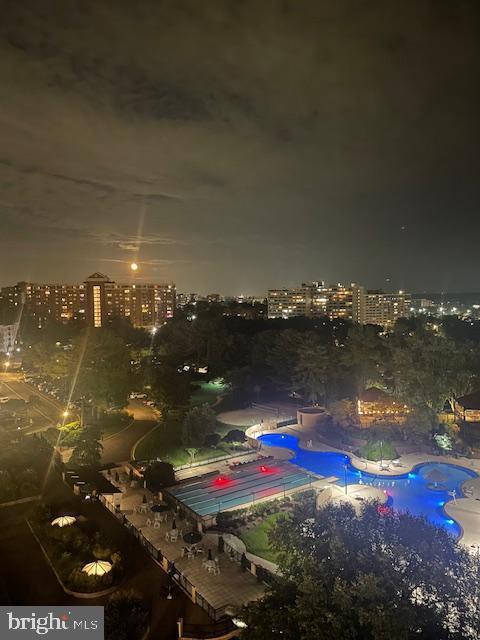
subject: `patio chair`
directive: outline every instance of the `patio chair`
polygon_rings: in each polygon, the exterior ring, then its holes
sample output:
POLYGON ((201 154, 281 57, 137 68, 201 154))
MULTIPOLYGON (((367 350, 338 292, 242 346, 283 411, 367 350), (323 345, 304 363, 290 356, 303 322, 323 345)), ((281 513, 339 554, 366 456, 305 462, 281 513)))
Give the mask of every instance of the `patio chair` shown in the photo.
POLYGON ((204 552, 203 545, 198 545, 195 550, 196 554, 203 554, 204 552))
POLYGON ((187 550, 187 557, 190 559, 194 559, 195 555, 195 551, 192 549, 191 550, 187 550))
POLYGON ((176 542, 178 539, 178 532, 176 531, 171 531, 170 534, 170 541, 172 542, 176 542))
POLYGON ((214 568, 213 573, 215 575, 219 575, 221 573, 220 568, 217 564, 214 568))
POLYGON ((151 526, 152 524, 152 520, 149 518, 147 518, 146 523, 147 526, 151 526))
POLYGON ((157 520, 155 520, 153 525, 154 527, 155 528, 156 528, 160 529, 161 527, 161 523, 157 520))

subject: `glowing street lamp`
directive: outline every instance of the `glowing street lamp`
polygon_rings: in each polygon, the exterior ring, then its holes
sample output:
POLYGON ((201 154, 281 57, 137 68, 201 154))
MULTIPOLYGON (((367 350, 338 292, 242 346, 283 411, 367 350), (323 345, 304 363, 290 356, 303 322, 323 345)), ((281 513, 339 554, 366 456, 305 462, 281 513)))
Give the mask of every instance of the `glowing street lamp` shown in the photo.
POLYGON ((138 264, 134 262, 130 264, 130 269, 134 272, 136 272, 138 269, 138 264))

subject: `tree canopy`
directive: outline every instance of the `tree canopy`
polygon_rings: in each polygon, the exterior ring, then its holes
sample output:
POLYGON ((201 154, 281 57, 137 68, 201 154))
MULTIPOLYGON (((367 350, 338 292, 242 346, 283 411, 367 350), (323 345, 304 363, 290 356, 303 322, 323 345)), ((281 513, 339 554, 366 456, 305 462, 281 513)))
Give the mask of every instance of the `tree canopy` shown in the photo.
POLYGON ((281 573, 275 577, 264 598, 245 607, 244 618, 248 626, 244 634, 248 640, 281 637, 287 640, 338 640, 407 640, 417 638, 444 640, 475 640, 480 628, 480 559, 463 548, 444 530, 429 523, 426 519, 398 513, 374 503, 369 503, 358 516, 350 505, 328 505, 317 513, 298 508, 293 517, 279 522, 271 532, 271 544, 278 553, 281 573))

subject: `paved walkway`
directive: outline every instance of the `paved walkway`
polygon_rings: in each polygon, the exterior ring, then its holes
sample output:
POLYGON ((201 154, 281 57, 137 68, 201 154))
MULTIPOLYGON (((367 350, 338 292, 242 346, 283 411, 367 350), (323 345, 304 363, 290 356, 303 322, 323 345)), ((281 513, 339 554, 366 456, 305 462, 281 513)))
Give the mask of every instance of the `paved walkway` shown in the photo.
POLYGON ((297 408, 294 404, 288 403, 276 403, 271 405, 267 404, 262 409, 253 407, 219 413, 217 417, 217 421, 241 427, 247 427, 252 426, 261 422, 267 423, 272 422, 275 426, 278 421, 293 419, 296 415, 297 408))

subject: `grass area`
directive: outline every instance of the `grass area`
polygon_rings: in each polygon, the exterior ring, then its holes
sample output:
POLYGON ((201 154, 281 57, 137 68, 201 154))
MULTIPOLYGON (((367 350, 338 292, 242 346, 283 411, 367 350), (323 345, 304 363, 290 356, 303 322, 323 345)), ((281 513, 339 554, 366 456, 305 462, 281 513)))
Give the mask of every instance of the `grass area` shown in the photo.
POLYGON ((104 414, 100 419, 98 424, 102 433, 103 438, 114 434, 120 431, 126 427, 132 422, 133 416, 124 411, 120 411, 109 414, 104 414))
POLYGON ((259 556, 269 561, 273 562, 277 562, 277 553, 271 549, 268 539, 268 533, 278 520, 288 516, 283 512, 277 512, 266 517, 262 522, 252 529, 249 530, 242 533, 241 538, 245 544, 248 552, 259 556))
MULTIPOLYGON (((144 460, 160 458, 164 461, 169 462, 174 466, 179 466, 187 464, 191 461, 189 456, 184 447, 171 443, 163 432, 161 427, 148 434, 137 447, 135 453, 136 460, 144 460)), ((225 444, 221 444, 217 448, 205 447, 200 448, 193 461, 198 462, 212 458, 221 457, 242 450, 225 444)))
POLYGON ((226 386, 223 382, 213 381, 208 382, 203 382, 199 383, 199 388, 194 391, 191 396, 189 402, 191 407, 192 407, 204 404, 208 404, 212 405, 217 401, 218 396, 225 392, 226 386))

